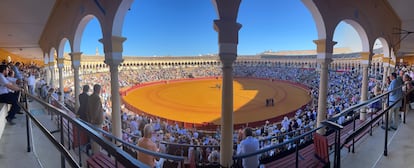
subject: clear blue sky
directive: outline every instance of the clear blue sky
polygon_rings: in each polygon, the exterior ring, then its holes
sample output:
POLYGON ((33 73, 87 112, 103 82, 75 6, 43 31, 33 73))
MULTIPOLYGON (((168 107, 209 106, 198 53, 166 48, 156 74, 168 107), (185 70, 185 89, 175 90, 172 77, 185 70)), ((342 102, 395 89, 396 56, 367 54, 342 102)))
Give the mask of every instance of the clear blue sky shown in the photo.
MULTIPOLYGON (((201 54, 216 54, 218 51, 218 36, 213 27, 213 20, 218 18, 211 0, 136 0, 127 14, 124 22, 123 36, 128 39, 124 44, 123 56, 195 56, 201 54)), ((238 55, 247 55, 260 53, 266 50, 278 51, 283 50, 308 50, 317 48, 312 41, 317 39, 316 27, 312 17, 309 11, 300 0, 243 0, 240 6, 238 18, 238 22, 242 25, 239 35, 238 55)), ((85 30, 81 45, 81 51, 86 55, 95 55, 96 47, 98 47, 100 54, 103 55, 102 44, 97 41, 102 37, 99 24, 96 19, 92 19, 88 24, 85 30)), ((352 45, 356 35, 354 30, 350 29, 346 24, 342 24, 337 29, 334 39, 339 42, 335 47, 348 47, 346 45, 352 45)), ((69 52, 66 46, 65 51, 69 52)))

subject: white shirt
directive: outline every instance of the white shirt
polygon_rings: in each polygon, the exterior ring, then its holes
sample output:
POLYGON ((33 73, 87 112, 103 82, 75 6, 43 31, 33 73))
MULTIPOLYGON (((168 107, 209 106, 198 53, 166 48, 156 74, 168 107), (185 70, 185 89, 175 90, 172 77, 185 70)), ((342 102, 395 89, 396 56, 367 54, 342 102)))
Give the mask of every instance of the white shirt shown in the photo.
MULTIPOLYGON (((11 83, 16 84, 17 78, 11 77, 6 77, 7 80, 11 83)), ((15 92, 13 90, 9 89, 8 88, 9 92, 15 92)))
POLYGON ((0 74, 0 94, 5 94, 9 93, 9 91, 7 87, 5 86, 10 83, 9 79, 8 81, 7 78, 2 74, 0 74))
POLYGON ((30 85, 34 86, 36 82, 35 76, 34 75, 30 75, 27 79, 28 85, 30 85))
MULTIPOLYGON (((256 138, 249 136, 240 142, 240 143, 237 149, 237 153, 238 155, 243 154, 247 154, 255 152, 259 150, 259 142, 256 138)), ((242 164, 244 168, 257 168, 259 165, 259 155, 255 155, 257 156, 253 156, 246 158, 243 159, 243 163, 242 164)))

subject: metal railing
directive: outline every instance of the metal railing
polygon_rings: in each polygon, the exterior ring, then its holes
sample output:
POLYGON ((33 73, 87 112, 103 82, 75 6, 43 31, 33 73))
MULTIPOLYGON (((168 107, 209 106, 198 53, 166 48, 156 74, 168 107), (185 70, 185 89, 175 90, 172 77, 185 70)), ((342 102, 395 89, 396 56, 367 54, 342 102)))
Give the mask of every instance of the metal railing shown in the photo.
MULTIPOLYGON (((334 167, 340 167, 341 154, 340 150, 344 147, 345 144, 352 142, 352 150, 354 150, 355 138, 360 135, 364 133, 364 131, 370 127, 370 135, 372 135, 373 124, 385 115, 385 127, 388 128, 389 123, 388 118, 388 114, 390 110, 398 103, 404 99, 405 106, 408 102, 408 97, 414 90, 413 89, 404 93, 399 99, 377 113, 376 116, 372 115, 368 120, 358 127, 356 127, 356 117, 359 115, 362 108, 366 108, 366 106, 381 100, 387 100, 387 105, 389 102, 389 94, 392 92, 402 88, 402 86, 395 89, 382 94, 374 98, 360 103, 352 106, 341 112, 335 115, 331 118, 322 122, 324 124, 320 127, 311 130, 293 138, 285 142, 278 144, 269 146, 252 153, 237 155, 233 156, 233 162, 236 163, 240 160, 250 157, 263 154, 270 151, 279 149, 283 148, 287 145, 295 144, 293 150, 295 154, 295 160, 293 160, 296 168, 298 167, 301 160, 301 155, 299 154, 300 148, 304 148, 299 145, 300 140, 313 135, 317 130, 329 128, 333 128, 335 136, 334 144, 335 146, 333 153, 334 153, 334 167), (338 119, 344 116, 352 116, 353 122, 347 124, 353 124, 353 129, 351 133, 345 138, 344 142, 341 142, 341 129, 343 129, 342 125, 337 124, 338 119)), ((387 148, 388 136, 388 129, 385 128, 384 149, 384 156, 387 156, 388 146, 387 148)), ((405 115, 406 109, 402 116, 403 120, 403 123, 405 123, 405 115)), ((237 165, 232 166, 237 168, 237 165)))
POLYGON ((184 162, 185 158, 184 157, 172 155, 161 153, 156 152, 139 147, 136 145, 125 141, 101 129, 97 128, 89 123, 82 121, 85 125, 87 125, 92 128, 96 131, 102 133, 105 137, 109 139, 115 144, 120 144, 117 146, 122 147, 120 146, 125 147, 131 148, 134 150, 138 152, 142 152, 149 155, 153 156, 156 158, 162 158, 176 162, 180 162, 183 168, 184 166, 184 162))
MULTIPOLYGON (((77 144, 81 144, 80 132, 84 133, 84 130, 77 127, 86 127, 85 129, 97 131, 93 133, 98 133, 100 139, 105 140, 110 144, 115 146, 117 149, 121 149, 118 147, 128 148, 133 150, 136 152, 142 152, 149 155, 153 156, 156 158, 163 158, 169 161, 180 163, 181 167, 185 167, 185 158, 180 156, 170 155, 156 152, 152 151, 142 148, 118 138, 107 132, 105 130, 99 129, 92 125, 78 118, 75 118, 76 115, 68 108, 63 104, 51 96, 52 104, 49 104, 37 98, 34 98, 38 101, 47 104, 47 106, 45 106, 49 112, 52 112, 51 119, 54 119, 53 114, 57 118, 59 130, 51 131, 50 135, 56 132, 60 132, 62 138, 66 132, 67 137, 68 151, 71 147, 70 144, 75 141, 77 141, 77 144), (56 115, 54 111, 54 110, 58 109, 63 111, 59 111, 65 113, 65 117, 61 117, 61 115, 56 115), (67 116, 68 117, 81 123, 79 126, 74 126, 71 120, 67 120, 67 116), (75 132, 77 133, 77 137, 71 138, 75 132), (78 131, 72 131, 76 127, 78 131), (52 106, 54 108, 48 108, 52 106)), ((78 148, 78 156, 79 166, 82 166, 82 154, 81 148, 78 148)), ((122 163, 126 167, 131 167, 124 164, 122 160, 116 159, 116 156, 115 159, 122 163)), ((111 152, 107 152, 109 156, 115 156, 111 152)), ((140 167, 146 167, 146 165, 141 164, 140 167)), ((62 144, 64 143, 64 140, 61 140, 62 144)), ((87 138, 91 135, 87 134, 87 138)), ((102 146, 102 148, 107 149, 102 146)), ((136 160, 135 158, 132 159, 136 160)))
MULTIPOLYGON (((65 145, 65 143, 71 144, 69 142, 65 142, 64 134, 65 132, 63 124, 65 119, 70 125, 71 123, 72 128, 76 127, 78 129, 78 133, 81 132, 91 139, 97 143, 110 155, 115 159, 115 166, 118 167, 118 163, 120 163, 125 167, 149 167, 134 158, 111 142, 107 140, 100 134, 96 131, 92 129, 86 124, 77 119, 70 116, 64 111, 55 107, 52 105, 40 99, 35 96, 31 95, 26 92, 22 92, 22 97, 24 97, 25 101, 24 103, 18 103, 26 113, 27 144, 27 149, 30 153, 32 148, 30 141, 31 133, 30 127, 31 123, 35 123, 38 127, 52 144, 58 149, 61 155, 61 167, 64 168, 67 162, 71 167, 82 167, 82 161, 80 151, 79 154, 79 160, 76 160, 74 155, 70 154, 70 144, 68 149, 65 145), (40 122, 36 116, 31 113, 29 108, 28 101, 28 97, 38 103, 54 115, 58 117, 59 123, 60 140, 57 140, 52 131, 50 131, 40 122)), ((69 134, 71 132, 66 132, 69 134)))
MULTIPOLYGON (((155 152, 140 148, 133 144, 124 141, 103 130, 94 127, 87 123, 68 115, 64 110, 55 107, 45 102, 34 96, 23 93, 23 94, 36 101, 44 107, 50 110, 54 115, 58 116, 60 125, 58 130, 61 134, 60 138, 60 142, 54 138, 51 132, 46 129, 29 111, 26 98, 26 103, 21 105, 26 112, 28 147, 28 151, 31 151, 29 123, 34 122, 61 153, 61 167, 65 167, 65 162, 67 162, 73 167, 81 167, 82 162, 79 153, 79 158, 78 163, 70 153, 70 144, 68 150, 65 146, 65 141, 63 133, 65 132, 63 124, 65 120, 74 127, 83 132, 96 142, 112 156, 116 159, 116 163, 120 162, 126 167, 146 167, 127 153, 119 148, 116 144, 131 148, 139 152, 142 152, 157 157, 180 162, 182 167, 184 167, 184 157, 174 156, 155 152), (113 142, 106 140, 106 138, 110 138, 113 142)), ((303 147, 301 144, 301 140, 312 138, 312 135, 318 130, 325 128, 333 128, 335 136, 334 163, 334 167, 340 167, 340 150, 348 143, 352 141, 352 151, 354 148, 355 138, 364 132, 369 126, 372 130, 372 125, 385 115, 385 127, 388 128, 388 112, 400 101, 404 99, 405 104, 409 102, 407 97, 413 90, 408 91, 395 102, 386 107, 375 116, 371 115, 371 118, 358 127, 355 126, 356 118, 360 113, 360 109, 375 102, 386 99, 388 104, 389 94, 394 91, 402 88, 400 87, 382 94, 374 98, 360 103, 350 107, 342 112, 323 122, 325 125, 306 132, 293 138, 288 141, 274 145, 269 146, 252 153, 233 156, 234 163, 245 158, 263 154, 273 150, 284 148, 288 145, 294 145, 292 149, 295 154, 295 167, 299 167, 301 156, 299 152, 303 147), (345 138, 344 142, 341 142, 341 130, 343 127, 336 124, 337 120, 344 116, 352 116, 353 131, 345 138)), ((385 130, 384 156, 387 156, 388 129, 385 130)), ((165 144, 176 145, 180 145, 184 147, 203 147, 199 145, 176 144, 161 142, 165 144)), ((68 138, 70 143, 70 131, 68 127, 68 138)), ((405 123, 405 113, 403 113, 403 123, 405 123)), ((214 148, 219 146, 210 146, 214 148)), ((64 109, 64 105, 61 107, 64 109)))

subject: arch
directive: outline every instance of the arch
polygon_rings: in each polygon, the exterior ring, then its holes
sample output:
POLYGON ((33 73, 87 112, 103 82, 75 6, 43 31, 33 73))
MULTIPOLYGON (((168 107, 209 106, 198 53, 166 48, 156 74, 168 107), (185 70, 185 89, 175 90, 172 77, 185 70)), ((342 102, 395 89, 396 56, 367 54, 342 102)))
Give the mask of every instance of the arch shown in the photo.
POLYGON ((326 29, 325 24, 321 15, 321 14, 313 1, 314 0, 302 0, 303 4, 307 7, 311 14, 314 20, 316 26, 318 39, 326 39, 326 29))
POLYGON ((79 23, 77 28, 75 32, 73 43, 71 46, 72 46, 72 52, 80 52, 81 42, 82 36, 87 24, 94 18, 96 18, 98 20, 99 26, 101 29, 101 33, 102 31, 102 25, 99 19, 93 15, 87 15, 83 17, 79 23))
POLYGON ((125 16, 127 12, 130 8, 133 2, 133 0, 122 0, 122 1, 118 8, 114 17, 114 21, 112 31, 112 35, 113 35, 121 37, 123 28, 123 24, 124 22, 125 16))
POLYGON ((342 21, 350 25, 351 25, 351 27, 355 29, 358 34, 360 41, 361 39, 362 48, 362 52, 368 52, 372 51, 372 48, 370 46, 370 42, 368 38, 368 36, 365 30, 357 21, 350 19, 344 19, 337 23, 337 25, 335 27, 335 32, 338 26, 342 21))
POLYGON ((64 53, 65 46, 68 41, 70 47, 71 45, 70 40, 67 38, 63 38, 60 42, 58 47, 57 54, 58 58, 62 58, 65 56, 63 55, 64 53))
POLYGON ((384 55, 384 57, 390 58, 390 46, 385 38, 381 37, 380 37, 375 40, 378 40, 380 43, 381 41, 382 49, 384 51, 382 51, 384 55))

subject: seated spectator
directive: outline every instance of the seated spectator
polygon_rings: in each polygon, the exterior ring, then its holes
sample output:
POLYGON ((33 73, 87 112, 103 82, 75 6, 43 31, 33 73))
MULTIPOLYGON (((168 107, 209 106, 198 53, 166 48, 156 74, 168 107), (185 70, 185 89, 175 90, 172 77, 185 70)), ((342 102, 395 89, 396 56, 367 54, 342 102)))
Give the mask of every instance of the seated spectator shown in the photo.
POLYGON ((215 151, 212 151, 208 157, 209 164, 212 165, 219 165, 220 163, 219 164, 220 159, 220 155, 218 151, 217 150, 213 150, 215 151))
MULTIPOLYGON (((150 124, 146 124, 144 128, 144 136, 138 140, 138 142, 137 146, 142 148, 156 152, 160 151, 159 150, 157 147, 157 145, 151 140, 152 136, 152 127, 150 124)), ((154 156, 146 154, 142 152, 138 152, 137 155, 137 159, 150 167, 154 167, 155 165, 156 159, 154 156)))
POLYGON ((7 75, 9 70, 7 66, 5 65, 0 65, 0 72, 3 74, 0 74, 0 102, 3 103, 11 104, 12 105, 6 117, 7 122, 11 125, 12 125, 16 124, 12 121, 15 117, 15 114, 19 112, 20 112, 20 107, 18 104, 18 95, 9 91, 9 89, 15 91, 21 91, 21 88, 20 88, 7 80, 6 75, 7 75))

